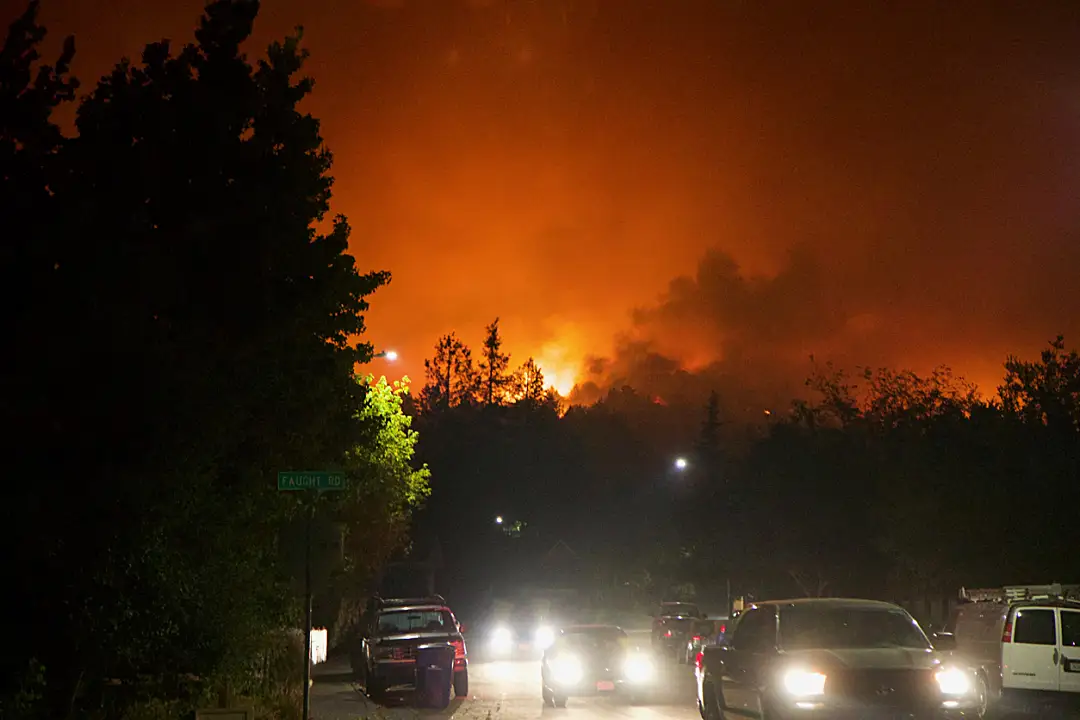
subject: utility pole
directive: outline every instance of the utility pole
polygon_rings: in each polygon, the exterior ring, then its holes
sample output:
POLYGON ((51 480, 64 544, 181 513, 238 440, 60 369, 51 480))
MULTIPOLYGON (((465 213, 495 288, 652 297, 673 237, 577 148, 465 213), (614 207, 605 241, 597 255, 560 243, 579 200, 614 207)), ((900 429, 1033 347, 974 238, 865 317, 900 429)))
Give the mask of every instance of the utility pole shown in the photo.
POLYGON ((312 527, 315 513, 316 503, 312 502, 307 517, 305 532, 305 568, 304 572, 305 600, 305 653, 302 720, 309 720, 310 716, 311 658, 312 601, 311 560, 311 543, 312 527))
POLYGON ((277 481, 278 491, 315 491, 306 513, 305 533, 304 586, 305 618, 304 640, 303 705, 302 716, 304 720, 310 720, 310 697, 312 654, 311 649, 312 614, 312 578, 311 559, 312 527, 319 498, 325 492, 345 490, 346 480, 344 473, 324 470, 322 471, 279 471, 277 481))

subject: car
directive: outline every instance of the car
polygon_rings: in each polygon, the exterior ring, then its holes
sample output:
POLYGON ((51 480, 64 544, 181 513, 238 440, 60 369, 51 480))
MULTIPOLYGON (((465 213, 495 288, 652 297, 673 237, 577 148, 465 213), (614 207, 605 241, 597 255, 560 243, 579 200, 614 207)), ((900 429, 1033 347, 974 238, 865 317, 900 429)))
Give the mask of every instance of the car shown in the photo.
POLYGON ((693 635, 693 625, 705 617, 696 604, 686 602, 670 601, 661 603, 653 616, 652 631, 651 636, 653 648, 676 659, 682 655, 689 640, 693 635))
POLYGON ((456 697, 467 697, 469 685, 467 649, 461 625, 443 597, 437 595, 429 597, 386 599, 376 598, 366 616, 359 640, 351 649, 351 659, 354 676, 373 700, 379 701, 391 687, 416 686, 416 653, 420 646, 445 642, 454 647, 453 676, 453 690, 456 697))
POLYGON ((573 697, 620 694, 634 704, 644 699, 653 691, 658 679, 656 666, 650 653, 631 645, 627 634, 619 626, 595 624, 570 626, 562 629, 551 646, 545 651, 541 661, 542 699, 548 707, 566 707, 568 698, 573 697))
POLYGON ((948 621, 936 640, 938 644, 952 645, 955 653, 975 664, 988 687, 991 703, 1014 698, 1022 701, 1035 698, 1065 702, 1080 700, 1080 585, 1053 584, 965 590, 960 590, 961 603, 954 608, 948 621))
POLYGON ((554 642, 556 625, 541 613, 527 609, 516 609, 507 620, 495 623, 491 630, 488 642, 488 650, 493 658, 536 658, 554 642))
POLYGON ((982 717, 986 710, 987 691, 975 668, 936 650, 917 622, 906 610, 892 603, 862 599, 810 598, 756 602, 742 613, 723 644, 704 648, 696 672, 698 710, 704 720, 744 717, 778 720, 825 718, 836 720, 877 720, 982 717))

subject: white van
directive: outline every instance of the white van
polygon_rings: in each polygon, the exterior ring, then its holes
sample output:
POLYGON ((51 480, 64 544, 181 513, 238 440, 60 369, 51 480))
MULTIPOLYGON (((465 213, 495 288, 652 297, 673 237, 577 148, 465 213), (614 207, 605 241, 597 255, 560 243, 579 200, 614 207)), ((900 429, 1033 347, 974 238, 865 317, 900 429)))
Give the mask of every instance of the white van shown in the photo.
POLYGON ((1013 586, 997 589, 961 590, 961 602, 953 611, 952 616, 940 635, 948 638, 951 634, 956 653, 982 669, 992 700, 1012 692, 1037 691, 1043 693, 1076 693, 1073 698, 1080 699, 1080 585, 1066 586, 1056 584, 1039 586, 1013 586))

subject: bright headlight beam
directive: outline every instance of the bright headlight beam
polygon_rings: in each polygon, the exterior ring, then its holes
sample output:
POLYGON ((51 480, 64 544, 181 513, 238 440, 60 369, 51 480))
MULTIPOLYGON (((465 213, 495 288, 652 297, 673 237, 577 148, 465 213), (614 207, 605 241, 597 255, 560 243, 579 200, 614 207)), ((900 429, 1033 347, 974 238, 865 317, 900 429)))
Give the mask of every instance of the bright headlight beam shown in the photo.
POLYGON ((582 665, 579 659, 573 656, 561 656, 551 661, 550 666, 555 682, 562 685, 572 685, 578 683, 581 679, 583 675, 583 670, 582 665))
POLYGON ((790 670, 784 676, 783 680, 785 689, 792 695, 799 697, 815 696, 824 694, 824 688, 826 680, 825 674, 800 670, 790 670))
POLYGON ((513 638, 511 631, 505 627, 498 627, 493 632, 491 638, 491 643, 494 649, 498 651, 506 651, 512 646, 513 638))
POLYGON ((626 677, 630 682, 639 683, 652 679, 655 674, 655 668, 650 658, 640 655, 632 655, 627 658, 624 665, 624 672, 626 677))
POLYGON ((555 638, 553 629, 547 626, 540 626, 535 633, 535 643, 540 649, 545 650, 553 644, 555 638))
POLYGON ((968 674, 957 668, 947 668, 936 673, 935 678, 943 695, 959 696, 967 694, 972 688, 971 680, 968 674))

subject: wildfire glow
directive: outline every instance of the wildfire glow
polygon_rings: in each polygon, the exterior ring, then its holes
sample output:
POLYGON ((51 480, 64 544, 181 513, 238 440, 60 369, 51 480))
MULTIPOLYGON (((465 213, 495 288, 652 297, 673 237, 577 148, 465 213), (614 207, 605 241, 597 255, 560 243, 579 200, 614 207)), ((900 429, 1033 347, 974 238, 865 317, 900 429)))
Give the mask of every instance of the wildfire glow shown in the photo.
POLYGON ((544 346, 540 354, 535 360, 543 373, 546 386, 554 389, 563 397, 568 396, 576 384, 578 363, 574 363, 566 347, 549 343, 544 346))

